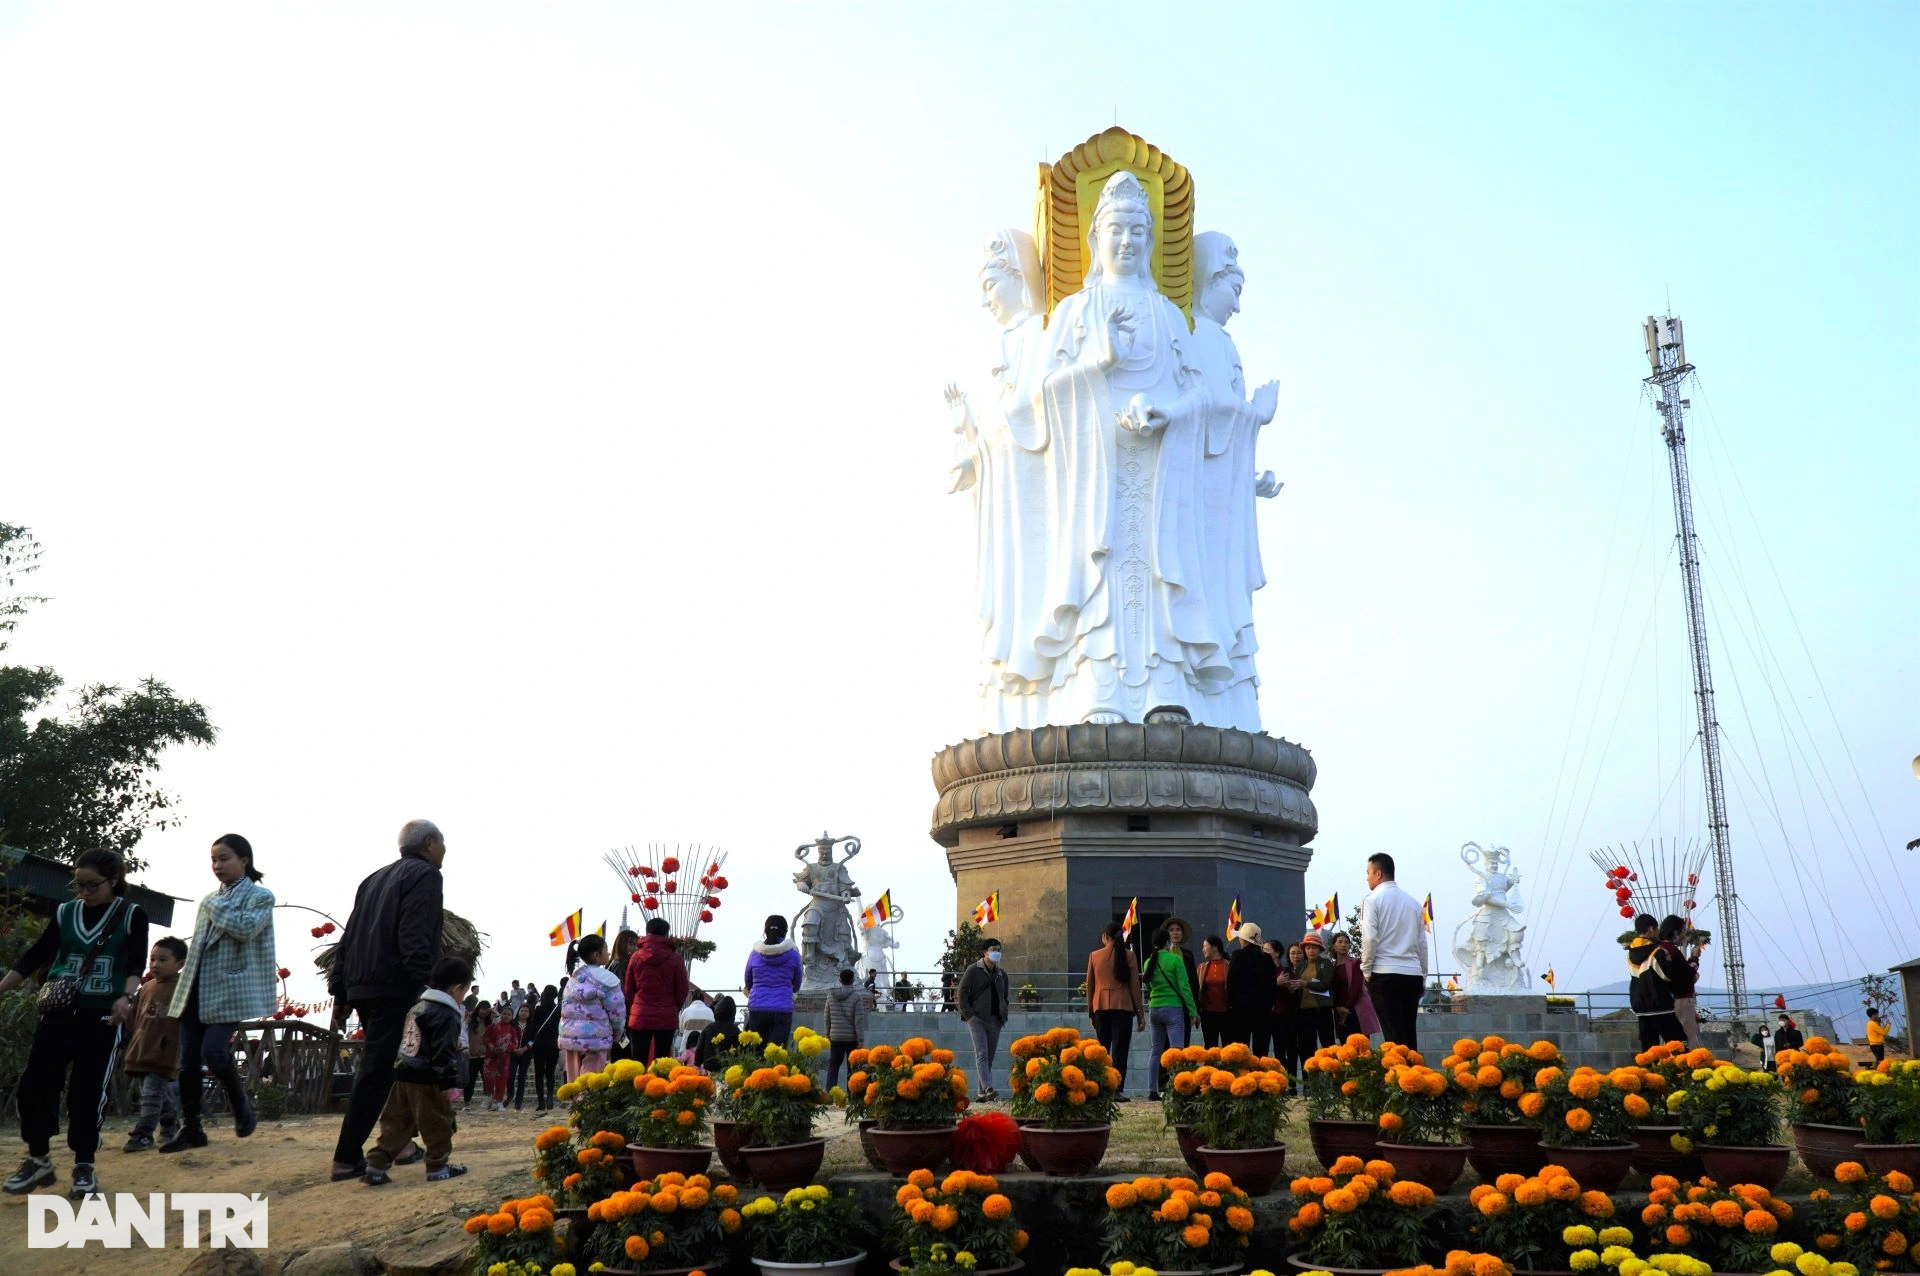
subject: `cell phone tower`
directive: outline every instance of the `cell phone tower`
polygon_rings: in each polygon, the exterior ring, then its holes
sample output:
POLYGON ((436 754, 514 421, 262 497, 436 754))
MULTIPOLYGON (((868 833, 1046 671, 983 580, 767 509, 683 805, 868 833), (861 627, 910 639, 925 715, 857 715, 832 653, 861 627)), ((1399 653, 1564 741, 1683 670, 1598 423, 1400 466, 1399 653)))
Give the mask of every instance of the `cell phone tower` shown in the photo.
POLYGON ((1711 673, 1700 569, 1683 420, 1691 400, 1681 397, 1683 386, 1696 370, 1686 359, 1681 319, 1671 315, 1647 318, 1643 330, 1652 375, 1644 379, 1663 421, 1662 434, 1668 448, 1686 608, 1716 892, 1718 924, 1731 1019, 1745 1016, 1747 993, 1721 756, 1720 738, 1711 673))

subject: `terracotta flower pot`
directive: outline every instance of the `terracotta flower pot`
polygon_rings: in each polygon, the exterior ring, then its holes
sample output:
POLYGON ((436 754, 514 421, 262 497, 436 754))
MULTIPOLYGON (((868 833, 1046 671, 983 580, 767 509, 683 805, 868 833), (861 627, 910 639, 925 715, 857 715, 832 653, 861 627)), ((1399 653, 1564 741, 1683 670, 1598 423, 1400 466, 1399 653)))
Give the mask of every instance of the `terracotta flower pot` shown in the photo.
POLYGON ((1050 1129, 1042 1125, 1021 1126, 1020 1137, 1023 1158, 1030 1150, 1032 1161, 1042 1173, 1052 1177, 1075 1177, 1087 1174, 1099 1165, 1107 1149, 1111 1132, 1110 1124, 1067 1126, 1050 1129))
POLYGON ((1639 1149, 1634 1143, 1585 1147, 1553 1147, 1542 1141, 1539 1146, 1544 1152, 1544 1163, 1556 1163, 1565 1167, 1584 1189, 1612 1192, 1618 1188, 1631 1168, 1639 1149))
POLYGON ((1471 1149, 1469 1145, 1411 1144, 1383 1143, 1378 1143, 1379 1155, 1394 1165, 1398 1178, 1420 1183, 1439 1194, 1445 1194, 1458 1179, 1465 1167, 1471 1149))
POLYGON ((1315 1153, 1323 1166, 1329 1168, 1342 1156, 1352 1155, 1367 1159, 1377 1157, 1377 1126, 1374 1122, 1325 1119, 1314 1119, 1309 1121, 1310 1140, 1315 1153))
POLYGON ((863 1154, 870 1168, 877 1172, 886 1173, 887 1169, 885 1165, 879 1158, 870 1134, 877 1125, 877 1121, 869 1118, 858 1120, 859 1138, 863 1154))
POLYGON ((1819 1179, 1832 1179, 1836 1168, 1841 1162, 1858 1159, 1855 1147, 1861 1135, 1858 1127, 1820 1123, 1805 1123, 1791 1126, 1794 1149, 1809 1172, 1819 1179))
POLYGON ((1672 1146, 1672 1137, 1683 1132, 1684 1127, 1677 1125, 1642 1125, 1635 1130, 1634 1139, 1637 1150, 1632 1162, 1633 1168, 1648 1177, 1660 1174, 1668 1174, 1684 1181, 1696 1180, 1706 1172, 1698 1154, 1682 1154, 1672 1146))
POLYGON ((888 1130, 876 1127, 871 1134, 876 1154, 889 1173, 897 1177, 905 1177, 915 1169, 923 1168, 936 1171, 951 1157, 953 1129, 950 1125, 928 1129, 888 1130))
POLYGON ((1466 1157, 1483 1183, 1491 1184, 1502 1174, 1511 1173, 1527 1176, 1534 1174, 1546 1163, 1538 1146, 1538 1133, 1532 1126, 1479 1124, 1464 1127, 1470 1148, 1466 1157))
POLYGON ((1024 1129, 1029 1126, 1043 1124, 1037 1118, 1016 1118, 1016 1124, 1022 1128, 1023 1134, 1018 1145, 1018 1157, 1027 1170, 1034 1173, 1041 1173, 1041 1166, 1034 1157, 1030 1146, 1024 1137, 1024 1129))
POLYGON ((813 1263, 786 1263, 757 1259, 751 1260, 764 1276, 854 1276, 859 1265, 866 1257, 866 1251, 860 1251, 852 1256, 831 1262, 813 1263))
POLYGON ((711 1126, 716 1152, 724 1167, 731 1177, 740 1182, 747 1183, 752 1181, 747 1165, 739 1153, 747 1137, 747 1132, 733 1120, 713 1120, 711 1126))
POLYGON ((1199 1151, 1204 1139, 1193 1127, 1185 1125, 1176 1125, 1174 1129, 1183 1160, 1196 1178, 1203 1178, 1207 1170, 1199 1151))
POLYGON ((1907 1174, 1913 1178, 1920 1179, 1920 1144, 1874 1144, 1860 1143, 1855 1145, 1856 1152, 1871 1173, 1877 1177, 1896 1170, 1907 1174))
POLYGON ((754 1179, 771 1191, 780 1192, 810 1184, 824 1159, 825 1139, 813 1139, 793 1144, 767 1147, 751 1145, 743 1146, 740 1151, 754 1179))
POLYGON ((1754 1184, 1771 1191, 1785 1178, 1793 1149, 1783 1145, 1754 1147, 1716 1146, 1701 1144, 1697 1150, 1709 1176, 1724 1184, 1754 1184))
POLYGON ((1285 1172, 1286 1149, 1282 1144, 1265 1147, 1246 1149, 1225 1149, 1202 1146, 1200 1153, 1208 1171, 1228 1174, 1236 1186, 1251 1196, 1267 1195, 1285 1172))
POLYGON ((555 1223, 567 1222, 568 1252, 580 1253, 598 1224, 589 1218, 587 1206, 575 1207, 557 1207, 554 1211, 555 1223))
POLYGON ((646 1147, 629 1145, 628 1150, 636 1177, 645 1181, 669 1172, 677 1172, 690 1177, 707 1171, 715 1150, 713 1146, 703 1145, 687 1148, 646 1147))

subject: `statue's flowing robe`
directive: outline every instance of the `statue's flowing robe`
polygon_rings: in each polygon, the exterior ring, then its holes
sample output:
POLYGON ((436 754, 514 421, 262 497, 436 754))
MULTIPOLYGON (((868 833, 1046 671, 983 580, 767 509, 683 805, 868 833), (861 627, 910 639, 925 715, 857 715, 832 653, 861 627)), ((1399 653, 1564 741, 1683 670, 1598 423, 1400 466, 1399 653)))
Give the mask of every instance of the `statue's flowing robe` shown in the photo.
POLYGON ((1179 704, 1207 722, 1208 688, 1225 685, 1232 672, 1226 651, 1232 635, 1221 633, 1206 595, 1202 478, 1205 438, 1195 408, 1200 396, 1185 349, 1191 334, 1179 309, 1149 284, 1095 282, 1062 303, 1049 326, 1050 367, 1041 386, 1041 402, 1050 448, 1052 547, 1045 592, 1049 605, 1036 650, 1055 659, 1049 721, 1079 721, 1096 708, 1116 711, 1136 722, 1154 705, 1179 704), (1097 363, 1107 341, 1107 314, 1120 305, 1132 311, 1134 331, 1129 355, 1104 370, 1097 363), (1150 435, 1121 429, 1115 418, 1137 396, 1169 416, 1168 425, 1150 435))
POLYGON ((1232 675, 1216 694, 1220 697, 1216 713, 1205 720, 1257 732, 1260 728, 1255 661, 1258 645, 1253 622, 1252 595, 1266 584, 1259 546, 1255 489, 1256 447, 1260 424, 1246 396, 1244 375, 1236 345, 1222 326, 1203 314, 1196 316, 1190 342, 1192 363, 1200 372, 1205 443, 1203 490, 1207 578, 1205 590, 1218 632, 1226 636, 1232 675))

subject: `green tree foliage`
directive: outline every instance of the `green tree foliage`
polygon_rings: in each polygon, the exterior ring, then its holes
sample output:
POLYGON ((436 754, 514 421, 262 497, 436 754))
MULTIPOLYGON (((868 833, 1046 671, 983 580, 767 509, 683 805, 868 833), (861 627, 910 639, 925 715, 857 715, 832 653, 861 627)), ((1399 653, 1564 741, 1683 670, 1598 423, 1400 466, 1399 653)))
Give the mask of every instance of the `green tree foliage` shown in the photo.
POLYGON ((949 931, 945 948, 940 960, 940 971, 958 976, 979 959, 983 950, 983 942, 986 937, 984 930, 978 925, 970 921, 964 921, 954 930, 949 931))
MULTIPOLYGON (((155 782, 161 752, 173 744, 212 744, 215 732, 201 704, 180 698, 164 683, 150 676, 129 688, 104 684, 81 686, 61 716, 50 705, 65 682, 50 668, 0 664, 0 841, 66 862, 85 849, 102 846, 127 857, 131 870, 143 865, 131 852, 147 829, 169 827, 174 798, 155 782)), ((0 633, 11 632, 30 605, 42 599, 12 594, 15 581, 36 567, 40 548, 25 528, 0 522, 0 633)))

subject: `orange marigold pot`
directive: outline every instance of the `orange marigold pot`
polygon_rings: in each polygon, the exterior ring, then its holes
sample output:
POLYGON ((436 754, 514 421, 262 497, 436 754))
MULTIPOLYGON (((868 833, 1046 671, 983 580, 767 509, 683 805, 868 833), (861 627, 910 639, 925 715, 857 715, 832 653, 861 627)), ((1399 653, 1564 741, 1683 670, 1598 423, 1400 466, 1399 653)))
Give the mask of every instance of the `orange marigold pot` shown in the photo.
POLYGON ((1309 1123, 1310 1140, 1316 1156, 1324 1167, 1331 1167, 1340 1157, 1350 1155, 1359 1156, 1364 1160, 1376 1157, 1378 1128, 1375 1122, 1331 1119, 1311 1119, 1309 1123))
POLYGON ((1546 1163, 1559 1163, 1585 1188, 1606 1192, 1616 1191, 1631 1168, 1639 1149, 1635 1143, 1581 1147, 1554 1147, 1542 1141, 1538 1146, 1545 1151, 1546 1163))
POLYGON ((1771 1192, 1784 1179, 1790 1164, 1792 1149, 1784 1145, 1751 1147, 1701 1145, 1696 1148, 1709 1176, 1723 1184, 1754 1184, 1771 1192))
POLYGON ((1021 1126, 1020 1138, 1023 1157, 1030 1152, 1032 1160, 1043 1174, 1052 1177, 1075 1177, 1087 1174, 1099 1165, 1109 1144, 1111 1125, 1102 1124, 1048 1128, 1043 1125, 1021 1126))
POLYGON ((1913 1178, 1920 1179, 1920 1144, 1875 1144, 1859 1143, 1855 1145, 1858 1156, 1874 1176, 1881 1176, 1897 1170, 1913 1178))
POLYGON ((715 1150, 713 1146, 705 1145, 683 1148, 651 1147, 628 1145, 628 1150, 637 1179, 647 1180, 666 1173, 677 1172, 689 1177, 707 1172, 715 1150))
POLYGON ((1502 1174, 1511 1173, 1529 1177, 1547 1163, 1538 1146, 1538 1132, 1530 1125, 1469 1124, 1465 1128, 1469 1148, 1467 1159, 1483 1182, 1492 1183, 1502 1174))
POLYGON ((1380 1157, 1390 1162, 1395 1168, 1398 1178, 1422 1184, 1438 1194, 1445 1194, 1459 1178, 1466 1165, 1471 1148, 1465 1144, 1399 1144, 1382 1141, 1377 1144, 1380 1157))
POLYGON ((1672 1146, 1672 1137, 1684 1132, 1685 1127, 1678 1125, 1642 1125, 1635 1130, 1634 1139, 1637 1151, 1632 1163, 1634 1169, 1649 1177, 1660 1174, 1668 1174, 1684 1181, 1696 1180, 1706 1172, 1698 1154, 1682 1154, 1672 1146))
POLYGON ((1185 1125, 1176 1125, 1174 1129, 1178 1145, 1183 1159, 1196 1178, 1203 1178, 1207 1172, 1204 1159, 1199 1155, 1204 1139, 1193 1127, 1185 1125))
POLYGON ((732 1178, 744 1183, 752 1182, 747 1165, 739 1153, 748 1136, 747 1131, 734 1121, 717 1119, 710 1122, 716 1151, 724 1167, 732 1178))
POLYGON ((818 1171, 824 1157, 825 1139, 812 1139, 789 1145, 765 1146, 748 1145, 741 1148, 740 1153, 754 1179, 771 1191, 780 1192, 810 1184, 818 1171))
POLYGON ((904 1178, 915 1169, 923 1168, 936 1171, 950 1159, 954 1127, 948 1125, 929 1129, 888 1130, 876 1127, 871 1134, 876 1154, 891 1175, 904 1178))
POLYGON ((1204 1146, 1199 1150, 1209 1172, 1226 1173, 1240 1189, 1255 1197, 1267 1195, 1285 1172, 1286 1148, 1282 1145, 1245 1149, 1226 1149, 1204 1146))
POLYGON ((1820 1179, 1832 1179, 1836 1168, 1842 1162, 1856 1159, 1855 1146, 1860 1138, 1860 1130, 1853 1126, 1819 1123, 1804 1123, 1791 1125, 1794 1150, 1811 1174, 1820 1179))

